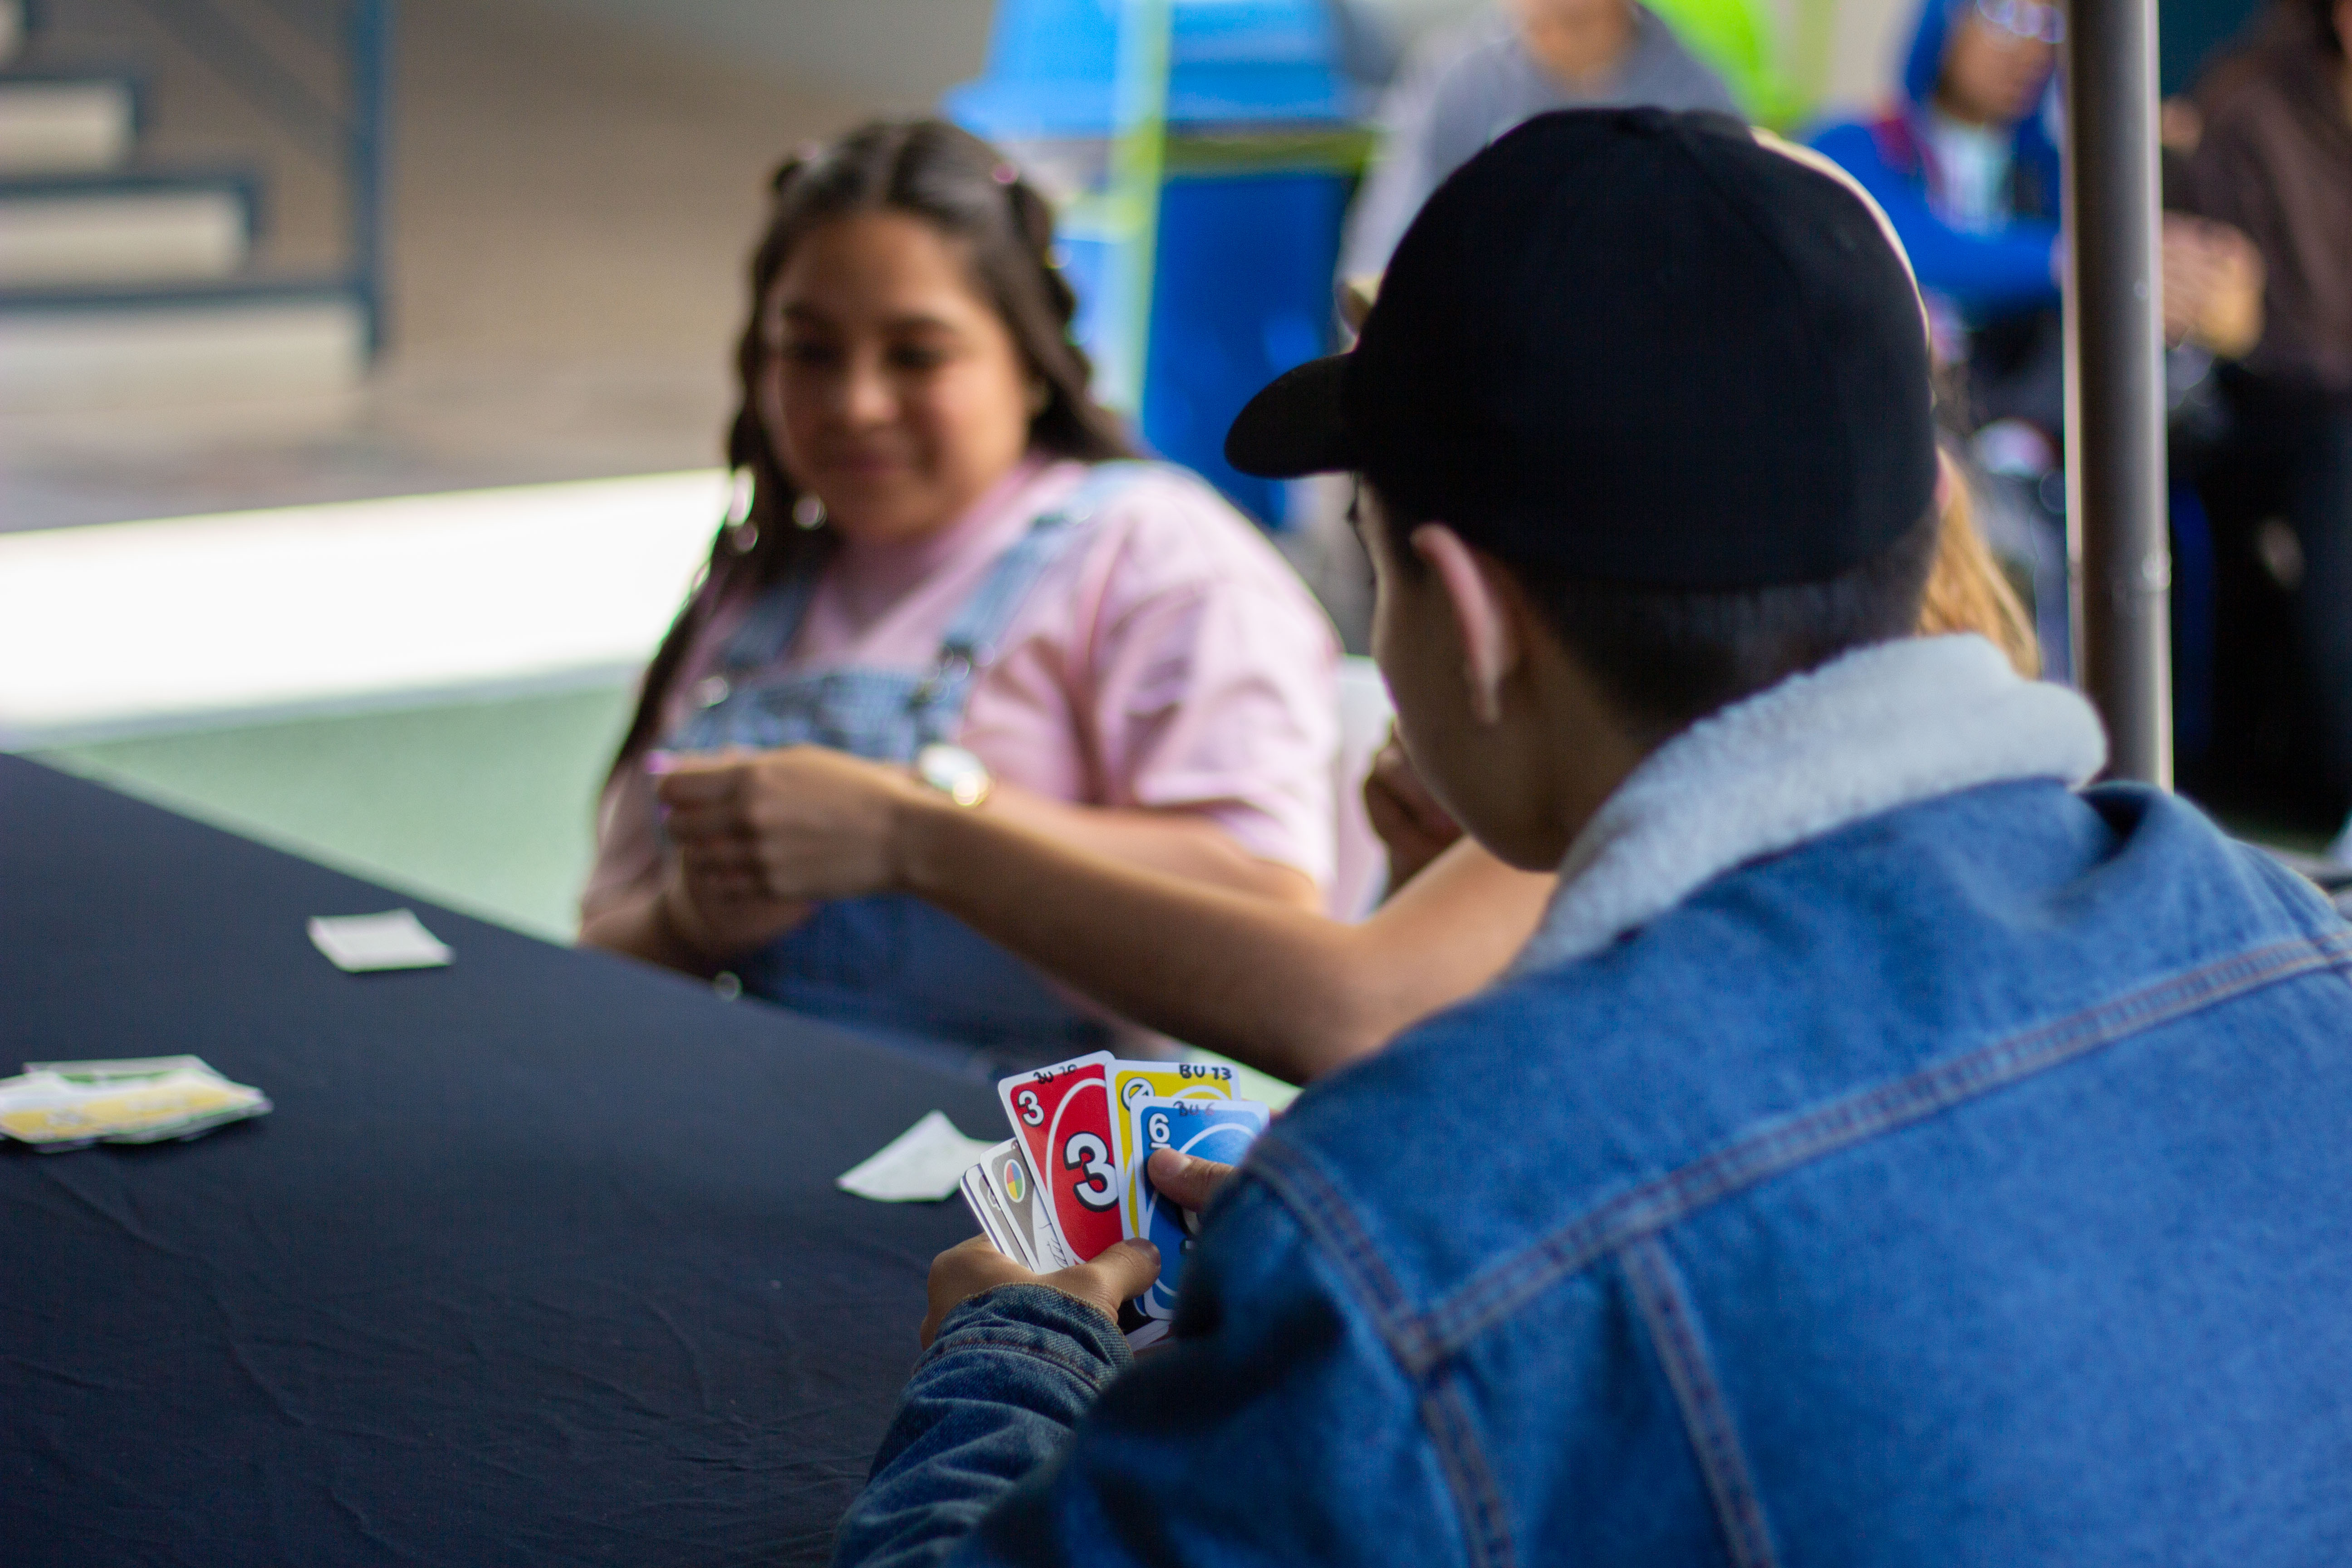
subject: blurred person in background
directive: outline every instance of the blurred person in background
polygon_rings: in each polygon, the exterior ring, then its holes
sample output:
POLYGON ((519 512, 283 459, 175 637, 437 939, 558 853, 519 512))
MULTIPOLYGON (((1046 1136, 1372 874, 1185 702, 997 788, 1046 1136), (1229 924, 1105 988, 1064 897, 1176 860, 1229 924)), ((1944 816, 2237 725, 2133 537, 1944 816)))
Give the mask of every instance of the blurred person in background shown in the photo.
MULTIPOLYGON (((2167 105, 2168 199, 2250 237, 2263 277, 2242 363, 2221 368, 2210 425, 2175 456, 2175 476, 2192 476, 2210 514, 2218 584, 2214 739, 2199 783, 2226 797, 2252 793, 2312 824, 2340 822, 2352 800, 2352 0, 2277 0, 2241 43, 2204 73, 2187 102, 2167 105)), ((2352 832, 2336 844, 2338 858, 2352 858, 2352 832)))
MULTIPOLYGON (((2037 627, 2054 675, 2069 674, 2063 471, 2064 345, 2059 306, 2064 263, 2059 224, 2063 196, 2053 78, 2063 24, 2060 8, 2033 0, 1926 0, 1903 58, 1895 103, 1879 116, 1832 124, 1816 132, 1812 144, 1854 174, 1891 216, 1929 301, 1943 394, 1937 414, 1990 485, 1982 521, 1996 547, 2032 577, 2037 627)), ((2257 309, 2261 263, 2244 236, 2223 225, 2178 214, 2166 217, 2161 236, 2169 399, 2186 407, 2218 358, 2245 352, 2257 309)))
POLYGON ((1340 267, 1340 283, 1368 300, 1396 244, 1428 196, 1450 174, 1491 142, 1535 114, 1561 108, 1639 105, 1739 112, 1723 79, 1688 50, 1661 16, 1636 0, 1501 0, 1470 19, 1435 33, 1412 50, 1377 112, 1381 144, 1349 218, 1340 267))
MULTIPOLYGON (((2058 221, 2061 198, 2059 157, 2042 111, 2062 27, 2058 9, 2030 0, 1927 0, 1906 53, 1896 103, 1874 119, 1834 124, 1816 133, 1813 145, 1853 173, 1892 218, 1925 290, 1938 311, 1938 347, 1945 359, 1967 357, 1969 346, 1950 341, 1957 331, 1981 331, 2056 309, 2059 289, 2058 221)), ((1979 397, 1999 394, 1979 386, 1979 397)))
POLYGON ((1087 363, 1068 334, 1076 301, 1053 263, 1050 209, 993 149, 945 122, 876 123, 785 164, 751 270, 751 317, 737 351, 741 399, 728 446, 739 499, 698 584, 653 660, 600 804, 597 858, 583 900, 582 941, 704 976, 730 972, 751 994, 886 1035, 947 1041, 986 1071, 1038 1064, 1110 1043, 1108 1026, 1009 953, 930 906, 890 896, 817 902, 776 896, 751 876, 794 805, 782 748, 807 744, 873 760, 961 811, 1024 825, 1050 839, 1271 907, 1318 908, 1334 852, 1337 645, 1328 619, 1258 531, 1192 475, 1135 461, 1118 422, 1089 398, 1087 363))
MULTIPOLYGON (((1517 870, 1462 834, 1392 739, 1364 784, 1369 816, 1390 852, 1389 899, 1354 924, 1172 877, 1083 848, 1016 819, 956 811, 898 770, 813 747, 782 753, 771 765, 793 820, 769 836, 765 890, 776 899, 857 897, 887 891, 923 897, 1119 1014, 1291 1082, 1307 1083, 1377 1049, 1403 1029, 1491 983, 1527 942, 1559 882, 1552 875, 1517 870)), ((1966 491, 1948 468, 1940 492, 1945 513, 1917 626, 1921 636, 1977 635, 1994 642, 2021 676, 2039 673, 2039 655, 2024 613, 1969 521, 1966 491)))

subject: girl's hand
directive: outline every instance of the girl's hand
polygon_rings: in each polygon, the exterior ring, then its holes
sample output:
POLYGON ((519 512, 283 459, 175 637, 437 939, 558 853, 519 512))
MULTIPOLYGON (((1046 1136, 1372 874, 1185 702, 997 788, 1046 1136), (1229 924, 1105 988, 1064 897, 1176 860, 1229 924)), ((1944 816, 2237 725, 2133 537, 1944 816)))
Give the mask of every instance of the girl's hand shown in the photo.
POLYGON ((656 908, 662 928, 677 946, 703 962, 692 966, 707 973, 763 946, 805 921, 813 906, 805 900, 776 899, 705 881, 698 884, 681 858, 673 856, 661 887, 656 908))
POLYGON ((1426 788, 1391 729, 1390 738, 1376 755, 1363 787, 1363 798, 1370 824, 1387 849, 1389 859, 1389 891, 1391 895, 1464 835, 1462 829, 1426 788))
POLYGON ((850 898, 890 889, 898 884, 899 824, 908 811, 940 804, 940 797, 900 770, 821 747, 801 746, 769 752, 670 759, 656 787, 688 887, 698 909, 736 900, 745 905, 850 898))

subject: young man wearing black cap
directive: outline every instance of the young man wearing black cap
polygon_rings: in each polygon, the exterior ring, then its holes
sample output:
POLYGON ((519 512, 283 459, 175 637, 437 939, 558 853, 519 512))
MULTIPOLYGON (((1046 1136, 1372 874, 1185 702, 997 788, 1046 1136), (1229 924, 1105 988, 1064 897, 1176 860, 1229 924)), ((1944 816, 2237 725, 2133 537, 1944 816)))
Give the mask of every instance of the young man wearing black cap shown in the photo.
MULTIPOLYGON (((1404 239, 1357 351, 1277 381, 1236 422, 1228 453, 1258 473, 1354 470, 1381 586, 1375 643, 1409 751, 1452 812, 1506 859, 1562 869, 1557 900, 1510 976, 1302 1095, 1218 1194, 1187 1268, 1174 1343, 1134 1366, 1107 1310, 1151 1278, 1139 1243, 1041 1281, 970 1246, 935 1265, 929 1348, 837 1545, 839 1563, 2011 1563, 2342 1562, 2352 1526, 2352 932, 2312 890, 2158 791, 2078 787, 2104 761, 2096 720, 2070 692, 2022 680, 1977 638, 1906 639, 1931 551, 1934 458, 1916 295, 1875 210, 1834 175, 1713 120, 1633 110, 1547 115, 1496 142, 1441 189, 1404 239)), ((1208 1174, 1160 1155, 1153 1177, 1181 1192, 1208 1174)))

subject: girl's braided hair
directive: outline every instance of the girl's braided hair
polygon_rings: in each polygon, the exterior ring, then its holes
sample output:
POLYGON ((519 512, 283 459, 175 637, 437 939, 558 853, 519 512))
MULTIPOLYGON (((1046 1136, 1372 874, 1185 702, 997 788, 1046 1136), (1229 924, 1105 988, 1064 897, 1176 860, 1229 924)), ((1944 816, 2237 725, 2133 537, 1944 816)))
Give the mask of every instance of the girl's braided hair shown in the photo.
POLYGON ((890 210, 922 219, 962 249, 977 291, 994 307, 1047 399, 1030 423, 1031 450, 1089 462, 1132 456, 1133 450, 1118 419, 1090 397, 1088 359, 1069 335, 1077 300, 1054 259, 1053 215, 1045 198, 989 143, 943 121, 871 121, 827 144, 801 150, 774 173, 767 226, 750 261, 750 312, 735 353, 739 403, 725 442, 728 464, 736 477, 735 503, 714 540, 704 574, 656 651, 612 771, 617 773, 655 743, 666 700, 689 647, 718 606, 740 595, 756 593, 814 563, 831 545, 831 528, 803 529, 792 521, 799 489, 780 460, 757 412, 755 389, 768 353, 760 331, 761 310, 801 238, 825 222, 862 211, 890 210))

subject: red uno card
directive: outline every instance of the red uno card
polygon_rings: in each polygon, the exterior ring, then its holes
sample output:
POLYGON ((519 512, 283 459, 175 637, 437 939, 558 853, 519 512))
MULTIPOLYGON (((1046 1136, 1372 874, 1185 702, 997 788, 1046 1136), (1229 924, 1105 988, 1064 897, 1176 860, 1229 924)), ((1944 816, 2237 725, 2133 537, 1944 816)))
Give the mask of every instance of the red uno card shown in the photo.
POLYGON ((1048 1212, 1067 1249, 1081 1260, 1090 1259, 1121 1238, 1120 1198, 1122 1184, 1118 1167, 1109 1077, 1114 1058, 1107 1052, 1099 1052, 999 1081, 999 1092, 1016 1137, 1048 1200, 1048 1212))

